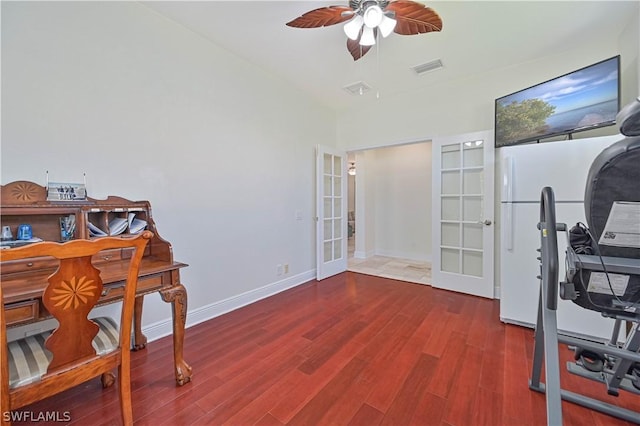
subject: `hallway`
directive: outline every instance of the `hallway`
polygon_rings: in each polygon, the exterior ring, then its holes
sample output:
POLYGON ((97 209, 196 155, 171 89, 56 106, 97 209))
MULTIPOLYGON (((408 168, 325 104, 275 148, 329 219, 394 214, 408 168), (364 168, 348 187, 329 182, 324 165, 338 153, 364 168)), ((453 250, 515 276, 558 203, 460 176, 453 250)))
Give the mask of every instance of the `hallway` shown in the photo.
POLYGON ((355 241, 354 237, 348 239, 348 263, 347 270, 358 273, 395 279, 397 280, 428 285, 431 283, 431 263, 413 260, 375 255, 365 259, 359 259, 353 257, 355 241))

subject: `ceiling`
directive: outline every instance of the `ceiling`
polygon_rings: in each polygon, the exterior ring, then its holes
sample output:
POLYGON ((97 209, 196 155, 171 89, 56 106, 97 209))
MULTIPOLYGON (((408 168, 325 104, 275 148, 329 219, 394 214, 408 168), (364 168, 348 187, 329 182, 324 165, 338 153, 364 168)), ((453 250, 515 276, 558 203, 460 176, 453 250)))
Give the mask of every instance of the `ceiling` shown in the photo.
POLYGON ((148 7, 267 71, 274 74, 311 95, 327 106, 338 111, 347 108, 353 108, 376 97, 384 97, 417 90, 446 81, 559 53, 619 34, 631 17, 638 16, 639 1, 422 1, 441 16, 443 23, 442 32, 407 36, 393 33, 375 46, 360 61, 354 61, 346 48, 346 37, 340 24, 328 27, 305 29, 287 27, 287 22, 310 10, 330 5, 348 5, 348 0, 324 1, 171 1, 141 2, 148 7), (410 68, 439 58, 445 66, 441 69, 419 75, 410 68), (362 95, 353 95, 342 88, 362 80, 374 89, 362 95))

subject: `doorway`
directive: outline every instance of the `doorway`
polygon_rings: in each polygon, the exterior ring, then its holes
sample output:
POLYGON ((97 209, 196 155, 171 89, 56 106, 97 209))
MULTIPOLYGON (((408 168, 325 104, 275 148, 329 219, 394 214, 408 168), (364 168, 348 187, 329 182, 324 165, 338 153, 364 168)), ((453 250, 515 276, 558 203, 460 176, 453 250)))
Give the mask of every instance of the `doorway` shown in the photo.
POLYGON ((373 275, 422 284, 431 284, 432 216, 431 210, 432 174, 431 141, 422 142, 356 151, 348 153, 348 166, 355 166, 355 174, 348 177, 348 215, 350 226, 348 242, 348 270, 373 275))

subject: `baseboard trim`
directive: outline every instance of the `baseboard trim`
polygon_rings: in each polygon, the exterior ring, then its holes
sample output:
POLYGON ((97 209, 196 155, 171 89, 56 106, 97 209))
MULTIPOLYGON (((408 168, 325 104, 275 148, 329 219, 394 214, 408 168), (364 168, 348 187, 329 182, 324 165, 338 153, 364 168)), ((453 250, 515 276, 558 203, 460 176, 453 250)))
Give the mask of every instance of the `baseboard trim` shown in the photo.
POLYGON ((430 255, 426 255, 426 256, 421 253, 411 252, 402 252, 387 250, 376 250, 375 255, 399 258, 413 261, 422 262, 432 262, 432 258, 430 255))
POLYGON ((372 251, 366 252, 368 251, 354 251, 353 257, 355 258, 362 259, 366 259, 374 255, 374 252, 372 251))
MULTIPOLYGON (((227 313, 260 300, 305 283, 316 278, 316 270, 313 269, 258 288, 187 312, 186 328, 187 328, 227 313)), ((142 330, 149 342, 171 335, 173 331, 173 324, 172 319, 168 319, 151 324, 147 326, 143 326, 142 330)))

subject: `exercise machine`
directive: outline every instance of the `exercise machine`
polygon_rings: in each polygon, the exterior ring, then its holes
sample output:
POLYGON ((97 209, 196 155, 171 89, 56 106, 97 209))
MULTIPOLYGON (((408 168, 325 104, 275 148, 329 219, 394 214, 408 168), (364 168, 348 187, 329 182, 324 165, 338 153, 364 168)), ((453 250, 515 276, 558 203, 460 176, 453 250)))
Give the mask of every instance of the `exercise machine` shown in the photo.
POLYGON ((621 133, 627 137, 606 148, 593 162, 588 175, 585 192, 585 213, 587 224, 578 223, 570 229, 567 225, 556 221, 554 192, 551 187, 544 187, 541 193, 539 230, 540 236, 540 293, 537 318, 532 372, 529 383, 529 388, 546 394, 547 421, 550 425, 562 425, 562 399, 640 425, 640 413, 561 388, 558 343, 565 344, 574 351, 575 362, 566 363, 570 373, 601 383, 609 395, 618 396, 621 390, 640 396, 640 99, 622 109, 617 117, 621 133), (601 341, 558 333, 556 313, 559 297, 615 320, 610 339, 601 341), (564 234, 568 244, 564 266, 565 278, 559 281, 561 266, 558 260, 558 233, 564 234), (543 365, 545 374, 544 384, 541 380, 543 365))

